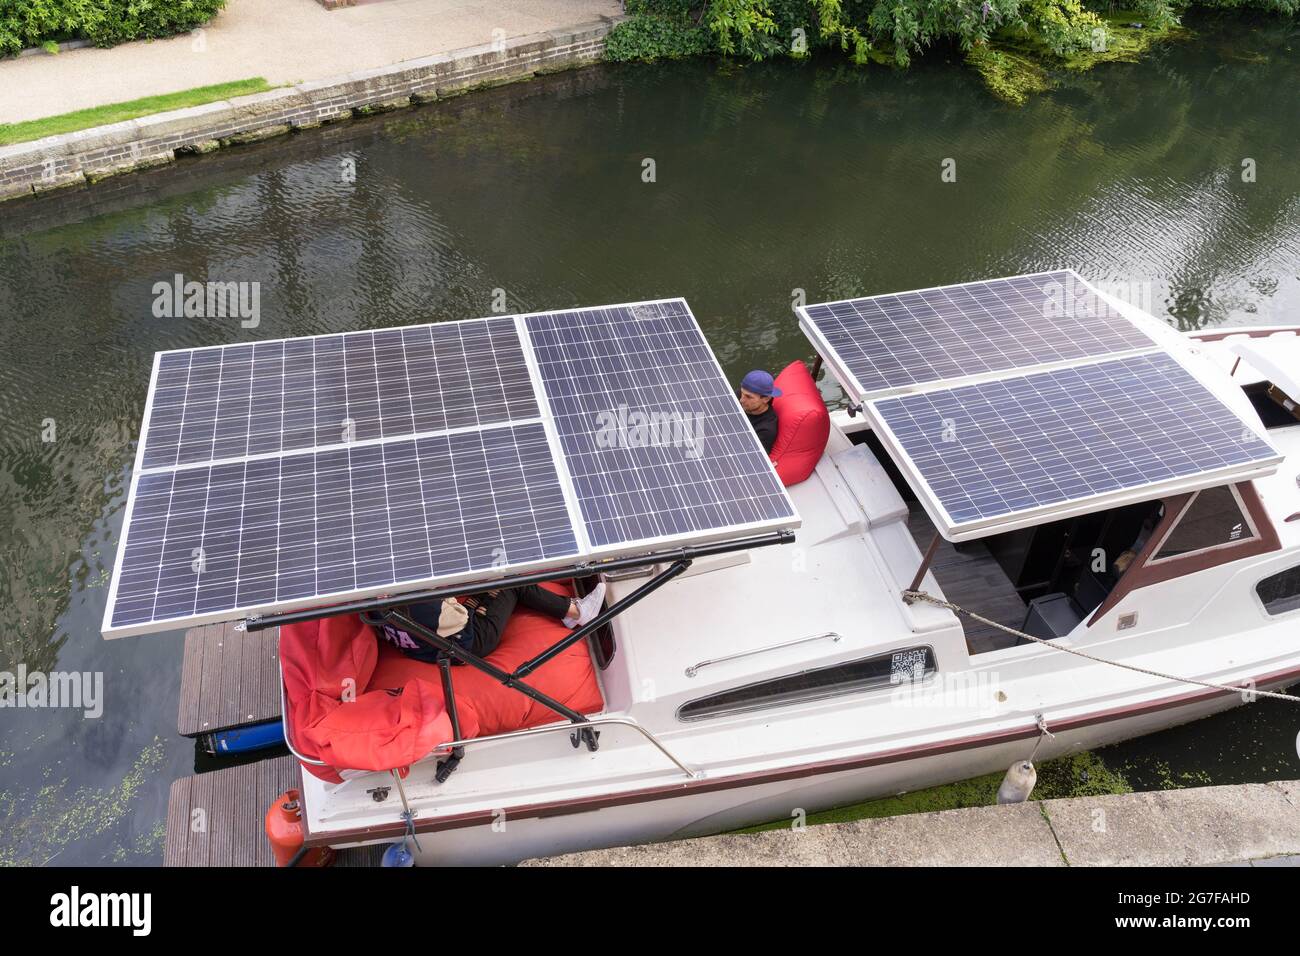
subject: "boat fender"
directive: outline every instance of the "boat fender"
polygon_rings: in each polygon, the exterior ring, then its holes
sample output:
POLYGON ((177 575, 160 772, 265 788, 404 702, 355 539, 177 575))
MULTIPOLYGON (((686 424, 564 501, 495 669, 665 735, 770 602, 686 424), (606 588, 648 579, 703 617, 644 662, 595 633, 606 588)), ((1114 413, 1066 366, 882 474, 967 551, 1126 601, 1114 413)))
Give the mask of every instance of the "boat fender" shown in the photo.
POLYGON ((407 848, 405 842, 389 844, 382 855, 381 867, 392 867, 397 868, 414 867, 414 858, 407 848))
POLYGON ((265 815, 265 830, 279 867, 324 867, 333 863, 334 851, 331 847, 318 847, 307 850, 304 846, 304 841, 299 793, 296 789, 291 789, 280 795, 272 804, 265 815))
POLYGON ((1028 799, 1036 783, 1036 769, 1031 761, 1025 760, 1014 763, 1008 770, 998 790, 996 801, 998 805, 1017 803, 1022 803, 1028 799))

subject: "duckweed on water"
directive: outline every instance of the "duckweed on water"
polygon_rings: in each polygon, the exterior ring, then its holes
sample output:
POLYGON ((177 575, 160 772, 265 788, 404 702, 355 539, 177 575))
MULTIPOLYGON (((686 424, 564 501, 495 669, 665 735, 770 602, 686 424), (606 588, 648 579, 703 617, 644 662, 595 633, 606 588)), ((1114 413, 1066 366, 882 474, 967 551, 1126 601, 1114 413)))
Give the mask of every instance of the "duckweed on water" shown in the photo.
MULTIPOLYGON (((134 802, 152 773, 163 763, 162 739, 155 737, 153 742, 144 749, 116 787, 105 789, 82 787, 68 794, 66 780, 44 786, 28 797, 8 790, 0 791, 0 866, 20 866, 43 865, 56 861, 65 848, 77 842, 99 836, 115 829, 129 816, 134 802)), ((141 854, 155 853, 162 840, 160 824, 129 849, 118 844, 113 851, 114 862, 129 862, 141 854)))

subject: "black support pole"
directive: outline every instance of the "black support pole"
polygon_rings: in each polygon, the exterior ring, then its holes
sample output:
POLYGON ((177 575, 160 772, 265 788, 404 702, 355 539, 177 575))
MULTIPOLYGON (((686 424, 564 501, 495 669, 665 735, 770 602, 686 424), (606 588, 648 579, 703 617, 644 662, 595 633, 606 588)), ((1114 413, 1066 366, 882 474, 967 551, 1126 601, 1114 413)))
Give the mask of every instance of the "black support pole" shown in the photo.
POLYGON ((574 723, 583 723, 587 720, 585 716, 569 708, 516 677, 461 647, 453 641, 440 637, 398 610, 390 609, 383 615, 390 623, 418 637, 447 654, 483 672, 505 686, 512 688, 554 711, 574 723))
POLYGON ((654 564, 693 559, 794 542, 794 531, 781 530, 761 535, 712 544, 688 546, 663 552, 595 562, 590 561, 555 569, 525 574, 482 579, 450 586, 389 596, 370 598, 302 610, 249 616, 246 620, 246 630, 255 631, 334 616, 371 611, 382 611, 407 605, 476 593, 491 589, 503 589, 612 571, 644 567, 654 564))
MULTIPOLYGON (((444 656, 439 661, 446 707, 452 728, 453 740, 462 740, 461 729, 453 686, 450 659, 444 656)), ((446 759, 439 764, 435 776, 436 782, 444 783, 458 766, 464 755, 464 746, 456 746, 446 759)))
POLYGON ((572 645, 582 640, 619 614, 688 569, 692 562, 688 560, 680 560, 611 606, 591 621, 574 631, 563 640, 545 650, 530 660, 518 666, 512 675, 516 678, 525 677, 572 645))

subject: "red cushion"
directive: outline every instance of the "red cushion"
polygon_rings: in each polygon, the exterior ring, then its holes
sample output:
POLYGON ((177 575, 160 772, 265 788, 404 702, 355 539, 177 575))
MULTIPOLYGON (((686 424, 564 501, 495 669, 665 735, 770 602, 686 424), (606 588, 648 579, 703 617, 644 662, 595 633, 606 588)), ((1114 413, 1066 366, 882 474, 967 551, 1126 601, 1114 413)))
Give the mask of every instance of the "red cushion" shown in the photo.
MULTIPOLYGON (((329 767, 305 766, 313 775, 338 783, 340 769, 379 770, 408 766, 451 737, 438 666, 406 657, 379 637, 354 614, 282 627, 280 644, 285 676, 286 700, 296 748, 307 756, 325 760, 329 767)), ((464 738, 485 736, 559 720, 559 715, 474 668, 459 665, 452 670, 458 716, 464 738)), ((526 679, 532 686, 580 713, 595 713, 604 707, 587 642, 580 642, 548 661, 526 679)), ((569 633, 563 623, 520 606, 512 615, 497 649, 486 659, 509 672, 569 633)), ((572 592, 566 585, 548 582, 541 586, 566 596, 572 592)))
POLYGON ((808 479, 825 450, 830 430, 830 416, 815 381, 802 361, 794 361, 776 377, 775 382, 782 395, 772 401, 778 420, 778 434, 770 455, 779 477, 787 487, 808 479))

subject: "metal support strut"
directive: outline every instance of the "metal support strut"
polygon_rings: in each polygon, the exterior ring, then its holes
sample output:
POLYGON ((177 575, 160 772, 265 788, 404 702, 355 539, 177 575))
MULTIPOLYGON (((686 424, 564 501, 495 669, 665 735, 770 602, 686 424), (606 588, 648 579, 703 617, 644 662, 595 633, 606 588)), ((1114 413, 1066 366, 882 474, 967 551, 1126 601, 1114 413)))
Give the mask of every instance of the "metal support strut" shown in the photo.
MULTIPOLYGON (((451 665, 452 658, 474 667, 505 686, 515 690, 580 726, 569 736, 575 749, 585 744, 589 752, 598 750, 599 732, 588 726, 587 717, 555 700, 523 680, 547 662, 590 635, 627 609, 687 570, 693 564, 690 559, 682 558, 610 606, 586 624, 574 630, 563 639, 521 664, 512 672, 505 671, 461 646, 449 638, 445 638, 418 623, 403 608, 389 608, 380 613, 368 612, 362 614, 363 621, 373 626, 381 627, 386 623, 403 630, 441 652, 439 664, 445 698, 455 740, 463 739, 455 702, 451 665)), ((464 755, 464 747, 457 747, 438 766, 436 782, 444 783, 459 765, 464 755)))
MULTIPOLYGON (((445 701, 455 740, 461 739, 461 729, 453 686, 450 659, 444 656, 439 661, 445 701)), ((459 764, 464 755, 464 746, 456 746, 446 759, 439 763, 435 776, 436 782, 444 783, 459 764)))

